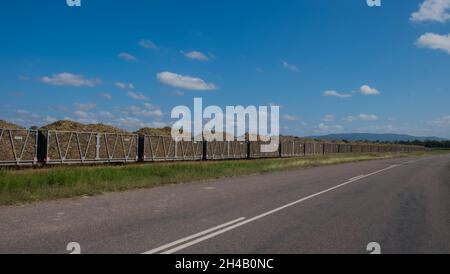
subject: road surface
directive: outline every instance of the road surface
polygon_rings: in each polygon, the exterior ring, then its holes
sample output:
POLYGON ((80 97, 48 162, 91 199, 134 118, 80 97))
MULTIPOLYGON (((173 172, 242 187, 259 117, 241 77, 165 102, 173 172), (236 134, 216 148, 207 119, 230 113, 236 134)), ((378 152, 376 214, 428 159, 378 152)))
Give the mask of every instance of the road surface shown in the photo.
POLYGON ((235 253, 243 254, 355 253, 367 253, 367 243, 374 242, 380 244, 382 253, 450 253, 450 155, 428 157, 381 160, 278 172, 205 182, 192 183, 119 193, 111 193, 95 197, 70 199, 38 203, 17 207, 0 207, 0 253, 68 253, 65 246, 72 241, 80 244, 82 253, 206 253, 210 254, 235 253))

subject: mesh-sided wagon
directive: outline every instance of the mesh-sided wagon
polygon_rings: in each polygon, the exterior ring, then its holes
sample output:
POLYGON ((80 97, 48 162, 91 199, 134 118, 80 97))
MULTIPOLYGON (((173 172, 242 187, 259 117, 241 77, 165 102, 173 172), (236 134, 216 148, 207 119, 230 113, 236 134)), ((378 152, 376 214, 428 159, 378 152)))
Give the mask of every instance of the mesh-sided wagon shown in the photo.
POLYGON ((280 146, 281 150, 281 156, 284 157, 298 157, 305 156, 305 144, 304 142, 292 140, 293 141, 282 141, 280 146))
POLYGON ((0 129, 0 165, 6 166, 9 165, 15 165, 19 166, 26 165, 32 165, 37 163, 37 148, 38 136, 37 131, 32 130, 14 129, 0 129))
POLYGON ((236 141, 211 141, 207 142, 207 159, 212 160, 238 159, 243 159, 247 158, 247 148, 248 150, 247 142, 243 141, 239 141, 235 140, 236 141))
POLYGON ((40 164, 56 165, 62 164, 129 163, 141 161, 147 162, 166 161, 213 160, 260 158, 297 157, 337 153, 401 152, 425 151, 425 147, 379 144, 366 144, 358 143, 354 144, 319 142, 306 142, 299 140, 282 140, 280 144, 275 147, 273 152, 261 152, 261 145, 270 143, 268 142, 226 141, 222 142, 218 141, 207 142, 199 141, 177 141, 169 136, 139 136, 135 134, 67 131, 49 130, 40 131, 20 129, 0 129, 0 166, 20 166, 40 164))
POLYGON ((273 158, 280 157, 279 144, 272 144, 275 146, 271 148, 275 151, 271 152, 263 152, 261 148, 262 148, 262 145, 269 145, 272 143, 270 142, 266 142, 258 141, 256 142, 250 142, 250 158, 273 158))
POLYGON ((43 161, 47 164, 84 164, 107 163, 129 163, 138 161, 138 136, 133 134, 107 133, 88 132, 62 131, 49 130, 40 132, 40 135, 43 140, 42 146, 44 150, 43 161))
POLYGON ((167 161, 199 160, 202 160, 203 142, 175 140, 171 137, 167 136, 139 136, 140 143, 140 157, 144 162, 167 161))
POLYGON ((323 149, 324 145, 323 143, 315 142, 307 142, 309 143, 305 143, 305 155, 318 155, 323 154, 323 149))
POLYGON ((339 153, 339 144, 333 143, 324 143, 323 146, 324 146, 323 150, 324 154, 332 154, 339 153))

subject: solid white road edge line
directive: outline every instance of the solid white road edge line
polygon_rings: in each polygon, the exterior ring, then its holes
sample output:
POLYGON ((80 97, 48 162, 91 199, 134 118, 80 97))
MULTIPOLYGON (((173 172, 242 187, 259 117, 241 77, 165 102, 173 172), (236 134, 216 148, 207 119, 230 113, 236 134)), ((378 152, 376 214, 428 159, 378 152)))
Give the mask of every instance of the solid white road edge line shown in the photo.
POLYGON ((249 219, 246 219, 243 217, 225 224, 221 225, 187 237, 176 241, 166 245, 156 248, 142 254, 153 254, 160 251, 166 250, 160 254, 172 254, 179 251, 227 232, 270 215, 308 200, 329 192, 340 188, 363 179, 380 173, 397 167, 417 161, 418 160, 397 164, 392 165, 388 167, 371 173, 370 174, 358 176, 347 181, 343 183, 308 196, 293 202, 269 211, 249 219), (169 250, 166 249, 181 243, 185 243, 180 245, 169 250), (189 242, 186 242, 192 239, 196 239, 189 242), (207 233, 212 232, 211 235, 207 233), (225 228, 218 230, 223 227, 225 228))

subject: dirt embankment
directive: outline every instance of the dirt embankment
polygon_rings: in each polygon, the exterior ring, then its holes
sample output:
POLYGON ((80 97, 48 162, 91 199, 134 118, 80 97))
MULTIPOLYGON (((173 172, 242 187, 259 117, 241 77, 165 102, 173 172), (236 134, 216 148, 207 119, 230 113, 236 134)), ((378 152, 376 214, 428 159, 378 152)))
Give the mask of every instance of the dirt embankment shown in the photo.
POLYGON ((125 134, 129 134, 129 132, 119 128, 112 126, 101 124, 84 124, 72 121, 66 120, 61 120, 56 122, 46 125, 40 128, 40 130, 52 130, 67 131, 90 132, 110 133, 125 134))
POLYGON ((139 129, 138 131, 134 132, 135 134, 151 136, 171 136, 171 129, 170 127, 160 128, 150 128, 146 127, 146 128, 139 129))
MULTIPOLYGON (((85 124, 73 121, 67 120, 60 120, 53 123, 40 127, 39 130, 47 130, 66 131, 89 132, 109 133, 124 134, 133 134, 125 130, 120 128, 109 125, 101 124, 85 124)), ((171 136, 171 127, 158 128, 154 128, 144 127, 132 133, 136 134, 140 135, 157 136, 171 136)), ((23 127, 4 120, 0 120, 0 128, 11 129, 26 129, 23 127)))

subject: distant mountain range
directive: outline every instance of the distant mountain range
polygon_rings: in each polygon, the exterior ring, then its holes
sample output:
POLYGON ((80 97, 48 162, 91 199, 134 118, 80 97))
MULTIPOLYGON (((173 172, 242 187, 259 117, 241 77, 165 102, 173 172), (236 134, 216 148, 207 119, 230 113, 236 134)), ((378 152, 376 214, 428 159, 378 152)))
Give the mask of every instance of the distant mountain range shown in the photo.
POLYGON ((422 137, 408 135, 394 134, 383 134, 361 133, 348 133, 344 134, 332 134, 321 136, 312 136, 308 138, 327 140, 340 140, 357 141, 361 140, 374 141, 379 141, 383 142, 388 141, 416 141, 414 140, 424 141, 428 140, 433 141, 443 141, 448 139, 432 136, 422 137))

